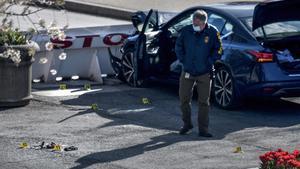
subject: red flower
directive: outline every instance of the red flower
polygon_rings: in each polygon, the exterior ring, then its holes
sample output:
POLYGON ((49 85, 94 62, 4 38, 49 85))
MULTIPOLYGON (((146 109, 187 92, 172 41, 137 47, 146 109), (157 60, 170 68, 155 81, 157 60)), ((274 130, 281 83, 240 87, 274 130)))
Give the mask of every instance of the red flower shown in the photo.
POLYGON ((299 156, 300 152, 299 150, 294 150, 293 154, 297 157, 299 156))
POLYGON ((262 163, 261 164, 261 168, 259 169, 300 169, 300 151, 298 150, 293 151, 293 153, 291 153, 281 150, 283 149, 278 149, 277 151, 273 151, 267 152, 259 157, 262 163), (299 162, 298 160, 297 158, 299 158, 299 162))

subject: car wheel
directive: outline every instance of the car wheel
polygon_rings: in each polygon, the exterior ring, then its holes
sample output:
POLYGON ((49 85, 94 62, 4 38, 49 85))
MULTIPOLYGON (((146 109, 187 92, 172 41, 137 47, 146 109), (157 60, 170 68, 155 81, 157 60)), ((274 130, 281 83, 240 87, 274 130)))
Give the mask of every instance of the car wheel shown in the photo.
POLYGON ((131 86, 136 87, 140 87, 144 84, 143 81, 144 80, 136 80, 137 66, 135 65, 136 63, 134 59, 134 53, 132 49, 128 49, 130 50, 125 51, 122 57, 121 64, 122 62, 122 75, 126 83, 127 83, 131 86))
POLYGON ((238 104, 238 99, 235 87, 234 80, 229 70, 224 67, 220 67, 222 68, 217 69, 214 80, 213 86, 213 90, 214 100, 217 105, 222 108, 227 109, 235 108, 238 104))

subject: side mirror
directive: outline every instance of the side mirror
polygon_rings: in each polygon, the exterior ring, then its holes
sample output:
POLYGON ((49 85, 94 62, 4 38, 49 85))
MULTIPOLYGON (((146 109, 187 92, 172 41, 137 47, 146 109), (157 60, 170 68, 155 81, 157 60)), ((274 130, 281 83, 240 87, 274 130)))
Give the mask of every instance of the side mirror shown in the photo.
POLYGON ((221 40, 225 39, 231 35, 232 33, 233 35, 233 25, 228 22, 225 24, 224 30, 228 33, 225 33, 221 38, 221 40))

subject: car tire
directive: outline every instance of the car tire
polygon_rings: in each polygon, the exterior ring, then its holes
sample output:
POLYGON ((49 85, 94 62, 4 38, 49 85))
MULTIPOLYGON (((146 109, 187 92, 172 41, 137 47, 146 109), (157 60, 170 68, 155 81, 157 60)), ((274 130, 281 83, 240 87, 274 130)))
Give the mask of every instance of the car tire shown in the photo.
POLYGON ((133 87, 141 87, 145 85, 144 80, 138 80, 135 78, 137 71, 137 67, 136 62, 134 58, 134 50, 132 49, 127 49, 122 56, 121 62, 122 66, 122 77, 126 83, 133 87))
POLYGON ((231 73, 228 68, 222 67, 221 67, 216 70, 215 77, 213 83, 213 93, 212 91, 214 101, 218 107, 225 109, 233 109, 238 107, 240 103, 239 101, 240 99, 238 95, 238 93, 236 89, 235 82, 234 84, 235 81, 231 73))

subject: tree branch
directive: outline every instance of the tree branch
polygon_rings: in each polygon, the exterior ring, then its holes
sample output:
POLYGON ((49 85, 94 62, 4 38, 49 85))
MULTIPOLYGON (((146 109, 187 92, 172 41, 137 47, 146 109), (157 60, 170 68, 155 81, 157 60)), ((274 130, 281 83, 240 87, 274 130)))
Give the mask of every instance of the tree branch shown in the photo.
POLYGON ((0 12, 0 13, 8 15, 17 16, 27 16, 38 12, 43 10, 45 9, 41 8, 39 9, 38 9, 34 11, 27 13, 25 13, 21 12, 23 13, 19 13, 5 12, 0 12))

